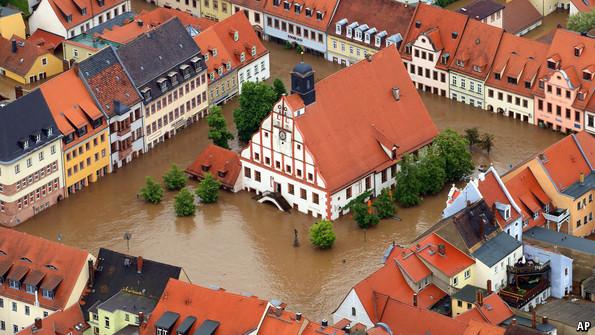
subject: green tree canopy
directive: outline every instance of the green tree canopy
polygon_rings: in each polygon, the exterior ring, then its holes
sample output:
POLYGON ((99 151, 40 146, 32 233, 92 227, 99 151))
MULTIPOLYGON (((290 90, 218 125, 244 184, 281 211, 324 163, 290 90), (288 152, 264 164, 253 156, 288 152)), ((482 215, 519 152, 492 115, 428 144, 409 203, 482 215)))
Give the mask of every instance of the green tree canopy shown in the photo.
POLYGON ((446 182, 445 159, 441 155, 436 145, 435 144, 427 149, 423 156, 417 164, 417 176, 419 184, 419 190, 421 195, 433 195, 439 193, 443 188, 446 182))
POLYGON ((184 187, 178 193, 175 197, 174 206, 176 216, 182 217, 185 216, 191 216, 195 214, 196 206, 194 202, 194 196, 192 192, 188 188, 184 187))
POLYGON ((257 83, 249 82, 245 82, 242 87, 242 93, 240 96, 240 106, 233 113, 234 120, 238 133, 238 138, 243 142, 248 142, 253 134, 259 129, 260 124, 271 111, 274 104, 277 100, 277 94, 272 87, 262 82, 257 83))
POLYGON ((494 137, 493 135, 488 133, 483 133, 481 139, 481 143, 480 143, 482 148, 487 151, 488 157, 494 145, 494 137))
POLYGON ((287 94, 287 91, 283 82, 283 81, 278 78, 273 81, 273 88, 275 91, 277 95, 277 100, 279 100, 283 94, 287 94))
POLYGON ((437 136, 434 141, 439 154, 444 158, 445 165, 446 179, 449 182, 455 182, 460 180, 471 172, 474 168, 468 142, 465 138, 453 130, 449 129, 446 129, 437 136))
POLYGON ((373 203, 373 205, 376 210, 377 214, 380 219, 384 219, 393 217, 396 211, 396 207, 394 203, 393 198, 390 194, 388 189, 383 189, 373 203))
POLYGON ((587 32, 595 27, 595 9, 593 9, 589 12, 580 12, 574 15, 568 17, 567 28, 574 31, 578 32, 583 33, 587 32))
POLYGON ((465 129, 465 133, 464 138, 468 141, 470 149, 473 145, 474 145, 480 142, 480 136, 479 131, 477 127, 471 127, 473 128, 469 128, 465 129))
POLYGON ((163 182, 167 190, 172 191, 179 190, 186 186, 187 178, 185 174, 177 165, 173 164, 169 171, 163 176, 163 182))
POLYGON ((399 202, 404 207, 409 207, 417 205, 422 202, 421 201, 420 195, 422 187, 420 180, 418 168, 412 156, 408 154, 402 157, 400 164, 400 169, 396 176, 396 185, 395 200, 399 202))
POLYGON ((213 106, 208 117, 207 118, 207 122, 209 127, 208 138, 212 140, 215 145, 228 149, 229 149, 228 141, 234 138, 233 134, 228 130, 227 124, 225 119, 219 106, 213 106))
POLYGON ((331 248, 336 238, 336 236, 333 230, 333 222, 326 220, 320 220, 312 225, 309 229, 309 234, 311 243, 315 246, 321 249, 326 249, 331 248))
POLYGON ((373 211, 373 207, 369 207, 366 201, 371 195, 371 191, 366 191, 351 201, 347 206, 353 214, 353 218, 357 223, 359 227, 363 229, 375 226, 379 223, 379 218, 377 214, 373 211))
POLYGON ((205 173, 196 190, 196 195, 200 198, 203 203, 213 203, 217 201, 219 192, 220 182, 214 178, 211 173, 205 173))
POLYGON ((146 176, 145 186, 141 188, 140 193, 140 197, 147 202, 154 204, 161 202, 164 194, 162 186, 157 183, 151 176, 146 176))

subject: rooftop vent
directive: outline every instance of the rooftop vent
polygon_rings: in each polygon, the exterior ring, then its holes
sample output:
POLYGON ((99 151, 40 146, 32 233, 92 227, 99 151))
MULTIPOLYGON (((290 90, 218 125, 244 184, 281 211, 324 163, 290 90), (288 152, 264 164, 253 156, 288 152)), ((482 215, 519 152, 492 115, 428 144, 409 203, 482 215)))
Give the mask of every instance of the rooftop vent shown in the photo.
POLYGON ((416 28, 420 28, 421 26, 421 21, 417 20, 416 22, 415 20, 415 26, 416 28))
POLYGON ((458 32, 452 32, 451 35, 452 39, 457 39, 458 35, 458 32))
POLYGON ((396 87, 393 87, 392 90, 392 94, 394 98, 396 101, 400 101, 400 88, 396 87))

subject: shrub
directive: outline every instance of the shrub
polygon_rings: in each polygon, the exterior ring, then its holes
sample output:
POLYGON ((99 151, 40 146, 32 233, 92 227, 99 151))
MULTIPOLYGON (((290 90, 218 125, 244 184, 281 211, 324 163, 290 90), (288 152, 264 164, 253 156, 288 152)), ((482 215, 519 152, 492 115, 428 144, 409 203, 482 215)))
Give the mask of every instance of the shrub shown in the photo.
POLYGON ((163 197, 163 191, 162 186, 155 182, 155 180, 151 177, 147 175, 145 185, 140 191, 140 197, 144 199, 147 202, 154 204, 160 203, 163 197))
POLYGON ((170 169, 163 177, 163 181, 167 190, 172 191, 179 190, 186 186, 187 178, 185 174, 178 166, 174 164, 170 169))
POLYGON ((196 206, 194 202, 194 196, 191 191, 186 188, 182 188, 175 197, 174 207, 176 216, 180 217, 191 216, 195 214, 196 206))
POLYGON ((220 184, 220 182, 213 177, 210 173, 205 173, 196 190, 196 194, 200 199, 204 203, 213 203, 217 201, 220 184))
POLYGON ((326 220, 321 220, 312 225, 309 230, 310 240, 312 244, 318 248, 322 249, 326 249, 331 248, 336 238, 336 236, 333 230, 333 222, 326 220))

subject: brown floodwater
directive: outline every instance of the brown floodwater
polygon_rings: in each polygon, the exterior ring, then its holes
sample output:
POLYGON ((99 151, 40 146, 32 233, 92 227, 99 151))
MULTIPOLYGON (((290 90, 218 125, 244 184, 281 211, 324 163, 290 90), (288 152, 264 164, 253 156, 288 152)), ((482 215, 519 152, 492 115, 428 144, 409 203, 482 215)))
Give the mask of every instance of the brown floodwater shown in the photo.
MULTIPOLYGON (((204 285, 214 284, 236 292, 249 292, 267 299, 281 299, 291 308, 315 319, 327 318, 352 286, 379 266, 383 251, 390 242, 407 243, 437 221, 446 199, 447 190, 436 196, 425 199, 422 205, 412 209, 399 209, 398 214, 403 221, 385 220, 377 227, 364 232, 347 216, 335 222, 337 240, 331 251, 320 251, 312 248, 307 239, 307 230, 313 221, 311 217, 296 213, 282 213, 270 206, 259 204, 247 193, 233 194, 222 192, 218 204, 200 206, 194 218, 176 218, 173 209, 173 193, 168 193, 160 205, 148 205, 137 199, 136 194, 148 174, 159 179, 173 162, 185 168, 208 143, 206 122, 199 122, 124 168, 20 225, 17 229, 54 240, 60 235, 63 243, 96 252, 100 246, 127 253, 127 246, 123 236, 126 231, 132 233, 129 252, 134 255, 182 266, 193 283, 204 285), (294 229, 298 230, 301 244, 298 248, 292 246, 294 229)), ((474 126, 495 136, 495 147, 490 157, 497 168, 503 171, 561 138, 558 134, 435 96, 424 94, 423 98, 436 123, 441 129, 452 128, 458 131, 474 126)), ((273 78, 280 77, 287 83, 289 70, 301 57, 277 45, 266 43, 271 52, 273 78)), ((305 54, 305 61, 313 65, 318 80, 336 71, 341 67, 305 54)), ((224 113, 231 126, 232 110, 237 106, 235 101, 225 106, 224 113)), ((476 151, 475 161, 488 162, 486 156, 476 151)))

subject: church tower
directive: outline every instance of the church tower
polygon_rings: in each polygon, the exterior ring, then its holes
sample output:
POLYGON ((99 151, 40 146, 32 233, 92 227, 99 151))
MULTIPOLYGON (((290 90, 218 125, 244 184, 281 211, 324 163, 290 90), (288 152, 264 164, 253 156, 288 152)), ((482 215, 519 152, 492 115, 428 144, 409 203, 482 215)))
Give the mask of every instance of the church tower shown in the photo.
POLYGON ((291 94, 295 93, 299 94, 303 101, 306 106, 312 103, 316 100, 314 84, 315 84, 314 77, 314 72, 311 66, 302 61, 293 68, 291 75, 291 94))

